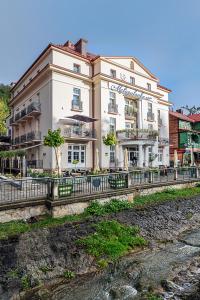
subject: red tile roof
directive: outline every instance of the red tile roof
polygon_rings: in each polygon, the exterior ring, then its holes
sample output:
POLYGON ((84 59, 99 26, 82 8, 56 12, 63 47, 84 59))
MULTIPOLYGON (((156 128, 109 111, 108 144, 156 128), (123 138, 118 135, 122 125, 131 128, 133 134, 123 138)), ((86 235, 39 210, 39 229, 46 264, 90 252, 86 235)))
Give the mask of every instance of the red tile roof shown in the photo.
POLYGON ((195 114, 188 116, 196 122, 200 122, 200 114, 195 114))
POLYGON ((180 114, 182 113, 170 111, 169 114, 179 119, 190 122, 196 122, 189 116, 184 115, 186 114, 180 114))
POLYGON ((158 88, 163 89, 169 92, 171 92, 173 91, 163 86, 158 84, 158 86, 157 84, 158 88))

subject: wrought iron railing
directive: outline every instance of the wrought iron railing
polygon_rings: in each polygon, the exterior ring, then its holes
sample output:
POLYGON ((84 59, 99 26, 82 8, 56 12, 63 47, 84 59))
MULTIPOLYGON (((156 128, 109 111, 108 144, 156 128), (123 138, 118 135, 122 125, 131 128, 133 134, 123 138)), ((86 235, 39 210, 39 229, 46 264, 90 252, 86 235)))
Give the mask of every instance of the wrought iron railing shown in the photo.
POLYGON ((117 104, 109 103, 108 106, 108 112, 111 113, 118 113, 118 105, 117 104))

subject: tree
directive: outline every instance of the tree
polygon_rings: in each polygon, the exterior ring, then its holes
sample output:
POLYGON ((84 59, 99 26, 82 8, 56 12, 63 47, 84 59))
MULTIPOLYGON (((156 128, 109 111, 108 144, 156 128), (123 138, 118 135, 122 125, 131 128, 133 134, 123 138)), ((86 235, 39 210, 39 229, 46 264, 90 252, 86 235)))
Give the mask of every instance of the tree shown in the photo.
POLYGON ((9 85, 0 84, 0 133, 3 134, 1 133, 5 134, 6 132, 6 119, 9 115, 9 110, 8 103, 10 96, 10 94, 11 86, 9 85))
POLYGON ((181 108, 185 109, 188 113, 188 115, 196 114, 200 113, 200 107, 195 107, 197 106, 190 107, 187 105, 182 107, 181 108))
POLYGON ((54 149, 56 158, 56 163, 58 174, 60 173, 58 158, 59 147, 65 142, 64 138, 61 134, 61 132, 60 128, 58 129, 53 131, 50 129, 49 128, 48 133, 44 138, 44 145, 50 147, 54 149))

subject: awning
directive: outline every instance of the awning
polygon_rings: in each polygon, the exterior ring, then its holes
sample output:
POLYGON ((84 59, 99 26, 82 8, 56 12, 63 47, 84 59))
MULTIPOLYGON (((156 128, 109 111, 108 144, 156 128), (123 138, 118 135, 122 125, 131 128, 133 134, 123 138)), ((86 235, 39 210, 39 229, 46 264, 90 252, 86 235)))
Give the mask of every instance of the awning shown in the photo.
POLYGON ((87 123, 91 123, 96 121, 99 119, 88 117, 89 116, 79 115, 75 115, 67 117, 68 119, 72 119, 77 121, 87 123))

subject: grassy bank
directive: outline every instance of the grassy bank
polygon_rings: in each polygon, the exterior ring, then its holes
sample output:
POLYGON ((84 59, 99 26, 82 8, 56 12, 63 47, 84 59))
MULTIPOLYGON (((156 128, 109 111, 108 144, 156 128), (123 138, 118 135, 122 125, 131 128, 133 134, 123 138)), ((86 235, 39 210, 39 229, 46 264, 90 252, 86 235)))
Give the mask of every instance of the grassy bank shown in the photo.
POLYGON ((102 205, 95 201, 91 203, 89 207, 85 209, 84 213, 78 215, 68 216, 61 218, 53 218, 49 216, 44 217, 40 219, 34 223, 29 223, 25 221, 14 221, 6 223, 0 223, 0 239, 2 239, 15 235, 31 231, 39 228, 43 228, 48 227, 61 225, 67 222, 71 222, 80 221, 91 217, 92 216, 102 216, 107 214, 116 213, 128 209, 135 208, 139 208, 151 205, 157 205, 166 201, 173 201, 179 199, 185 199, 196 196, 200 195, 200 186, 178 190, 169 189, 162 192, 144 196, 136 196, 133 203, 126 202, 128 201, 113 200, 109 202, 104 205, 102 205))

